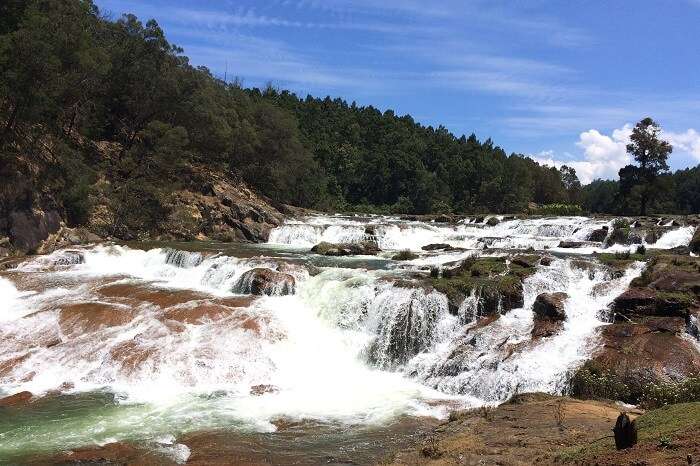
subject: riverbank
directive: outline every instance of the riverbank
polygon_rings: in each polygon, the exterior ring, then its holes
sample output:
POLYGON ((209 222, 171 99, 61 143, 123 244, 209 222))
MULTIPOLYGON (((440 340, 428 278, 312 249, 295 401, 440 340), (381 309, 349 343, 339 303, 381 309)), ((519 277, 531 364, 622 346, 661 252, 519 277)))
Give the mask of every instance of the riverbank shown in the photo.
POLYGON ((607 401, 588 401, 542 394, 523 394, 500 406, 453 413, 448 421, 435 429, 412 448, 393 454, 380 465, 453 465, 476 464, 527 465, 538 464, 615 465, 643 464, 647 465, 686 464, 690 456, 692 465, 700 459, 700 403, 678 404, 646 412, 607 401), (620 411, 628 412, 639 427, 639 443, 630 450, 616 451, 612 431, 620 411))

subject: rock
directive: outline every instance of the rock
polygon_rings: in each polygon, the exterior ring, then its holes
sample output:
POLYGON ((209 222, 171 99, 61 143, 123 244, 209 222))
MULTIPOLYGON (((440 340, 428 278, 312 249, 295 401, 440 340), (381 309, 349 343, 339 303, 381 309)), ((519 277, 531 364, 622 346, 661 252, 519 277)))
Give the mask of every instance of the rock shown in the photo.
POLYGON ((540 259, 540 264, 544 266, 548 266, 552 264, 553 258, 548 256, 545 256, 540 259))
MULTIPOLYGON (((700 355, 693 342, 676 332, 682 318, 675 321, 651 319, 647 322, 639 323, 620 322, 604 326, 599 331, 603 341, 595 351, 592 361, 601 373, 605 375, 611 383, 624 387, 616 397, 624 401, 636 403, 649 383, 665 383, 682 381, 700 373, 700 355), (668 327, 672 331, 662 331, 668 327)), ((614 397, 608 393, 607 398, 614 397)))
POLYGON ((606 238, 608 234, 609 230, 607 226, 603 226, 603 227, 595 230, 589 234, 587 239, 588 241, 599 242, 603 242, 606 238))
POLYGON ((506 257, 485 257, 476 259, 470 258, 461 261, 452 267, 446 267, 442 269, 442 277, 433 277, 431 283, 434 288, 447 296, 449 308, 452 313, 456 313, 462 303, 467 296, 474 295, 477 299, 475 315, 482 316, 508 311, 523 305, 523 291, 522 280, 536 271, 534 268, 524 268, 513 264, 510 268, 506 263, 506 257))
POLYGON ((12 243, 16 248, 24 252, 33 253, 49 235, 58 232, 61 226, 61 218, 58 212, 54 210, 46 211, 15 211, 9 214, 9 236, 12 243))
POLYGON ((234 293, 259 295, 280 296, 294 294, 295 290, 295 278, 289 274, 272 270, 267 268, 255 268, 244 273, 233 288, 234 293))
POLYGON ((443 250, 446 251, 452 250, 454 248, 450 245, 445 243, 435 243, 433 244, 429 244, 421 247, 422 250, 429 251, 443 250))
POLYGON ((364 241, 363 242, 357 243, 333 244, 335 243, 322 242, 312 247, 311 252, 322 255, 331 256, 367 255, 375 255, 382 251, 374 242, 364 241))
MULTIPOLYGON (((615 227, 612 232, 607 238, 605 242, 605 247, 609 247, 615 244, 626 245, 630 245, 630 232, 629 227, 615 227)), ((635 237, 638 238, 638 235, 635 237)))
POLYGON ((27 404, 33 396, 29 391, 23 391, 0 399, 0 408, 15 407, 27 404))
POLYGON ((585 243, 577 241, 568 241, 564 240, 566 241, 560 241, 558 247, 561 248, 569 249, 582 247, 586 244, 585 243))
POLYGON ((533 322, 533 327, 531 332, 531 336, 532 340, 550 337, 560 332, 563 327, 563 322, 558 320, 542 319, 535 319, 533 322))
POLYGON ((690 243, 689 246, 690 251, 695 254, 700 254, 700 227, 695 229, 695 231, 690 243))
POLYGON ((657 242, 660 236, 659 235, 656 229, 651 229, 646 232, 644 239, 645 244, 653 244, 657 242))
POLYGON ((631 287, 613 300, 613 308, 614 310, 623 314, 633 313, 642 314, 652 314, 655 308, 656 292, 648 288, 631 287))
POLYGON ((62 253, 59 257, 54 260, 54 265, 64 266, 80 264, 85 262, 84 254, 82 251, 68 250, 62 253))
POLYGON ((434 220, 437 223, 448 223, 453 221, 453 218, 447 215, 443 214, 442 214, 435 217, 434 220))
POLYGON ((570 297, 566 293, 560 292, 555 293, 543 293, 537 296, 532 308, 536 319, 546 319, 556 321, 562 321, 566 319, 566 314, 564 306, 564 302, 570 297))
POLYGON ((495 226, 499 224, 500 222, 500 220, 496 217, 490 217, 486 222, 487 225, 490 226, 495 226))
POLYGON ((249 393, 254 396, 259 396, 263 395, 267 393, 275 393, 279 391, 279 389, 273 385, 261 384, 259 385, 251 386, 249 393))
POLYGON ((630 419, 627 413, 622 412, 618 417, 615 425, 613 429, 616 448, 618 450, 627 449, 633 447, 637 442, 637 429, 635 421, 630 419))
POLYGON ((511 263, 519 266, 525 268, 534 268, 541 260, 539 256, 533 255, 517 255, 511 259, 511 263))

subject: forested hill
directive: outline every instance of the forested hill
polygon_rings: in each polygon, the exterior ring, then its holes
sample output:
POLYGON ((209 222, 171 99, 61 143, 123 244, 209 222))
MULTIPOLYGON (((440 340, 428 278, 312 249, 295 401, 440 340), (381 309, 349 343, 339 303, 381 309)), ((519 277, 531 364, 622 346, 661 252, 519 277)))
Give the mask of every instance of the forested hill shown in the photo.
MULTIPOLYGON (((179 47, 170 44, 154 20, 143 23, 130 14, 115 20, 103 17, 90 0, 6 0, 0 3, 0 180, 0 237, 7 232, 10 213, 39 207, 55 209, 71 224, 84 224, 96 209, 106 212, 115 237, 130 231, 159 232, 173 215, 175 192, 201 189, 209 173, 220 174, 230 183, 246 183, 275 202, 331 210, 370 210, 413 213, 442 212, 514 212, 524 210, 529 204, 580 203, 587 199, 572 170, 542 167, 524 156, 507 154, 489 140, 482 142, 475 136, 457 137, 441 127, 436 129, 418 124, 412 118, 331 99, 301 98, 284 91, 248 89, 216 79, 206 68, 194 68, 179 47)), ((605 192, 605 205, 617 209, 621 204, 610 200, 618 194, 605 192)), ((243 76, 247 70, 233 70, 243 76)))

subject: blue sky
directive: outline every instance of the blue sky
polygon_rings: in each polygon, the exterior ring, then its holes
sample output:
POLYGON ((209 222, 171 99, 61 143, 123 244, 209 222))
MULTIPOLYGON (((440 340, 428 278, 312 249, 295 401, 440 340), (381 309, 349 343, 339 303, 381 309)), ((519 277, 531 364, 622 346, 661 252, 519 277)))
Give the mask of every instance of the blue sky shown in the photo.
POLYGON ((413 115, 418 121, 435 126, 441 124, 458 134, 475 132, 481 140, 490 137, 508 152, 529 154, 544 163, 574 165, 583 181, 599 177, 615 177, 618 169, 629 162, 623 149, 632 124, 649 115, 664 125, 664 135, 676 147, 670 161, 673 169, 700 163, 700 0, 583 0, 579 1, 513 0, 432 0, 218 0, 95 0, 100 9, 116 18, 127 11, 142 19, 155 18, 164 29, 170 41, 183 47, 194 64, 207 66, 218 76, 239 77, 246 86, 264 86, 266 82, 303 94, 339 96, 361 104, 413 115))

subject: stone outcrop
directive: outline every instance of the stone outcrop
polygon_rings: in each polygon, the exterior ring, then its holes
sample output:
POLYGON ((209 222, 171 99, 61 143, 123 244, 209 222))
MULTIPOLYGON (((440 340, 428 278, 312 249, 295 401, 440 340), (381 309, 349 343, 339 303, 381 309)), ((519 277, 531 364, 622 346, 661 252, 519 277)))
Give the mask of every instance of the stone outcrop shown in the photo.
POLYGON ((447 296, 451 313, 456 313, 467 296, 474 296, 478 298, 476 314, 482 316, 503 312, 519 307, 524 304, 522 280, 536 271, 534 265, 530 266, 531 262, 536 263, 537 259, 511 262, 508 257, 482 257, 480 258, 469 258, 459 262, 453 267, 444 268, 439 276, 432 278, 431 283, 434 288, 447 296))
POLYGON ((382 251, 374 242, 366 241, 357 243, 348 243, 338 244, 326 242, 322 242, 312 247, 311 252, 322 255, 331 256, 369 255, 375 255, 382 251))
POLYGON ((636 403, 642 398, 645 389, 650 383, 659 384, 677 383, 700 374, 700 352, 691 340, 692 330, 700 304, 700 260, 691 256, 657 255, 649 261, 641 276, 633 280, 631 287, 615 299, 612 305, 616 322, 599 330, 601 341, 591 360, 574 376, 575 392, 600 391, 589 395, 613 398, 636 403))

